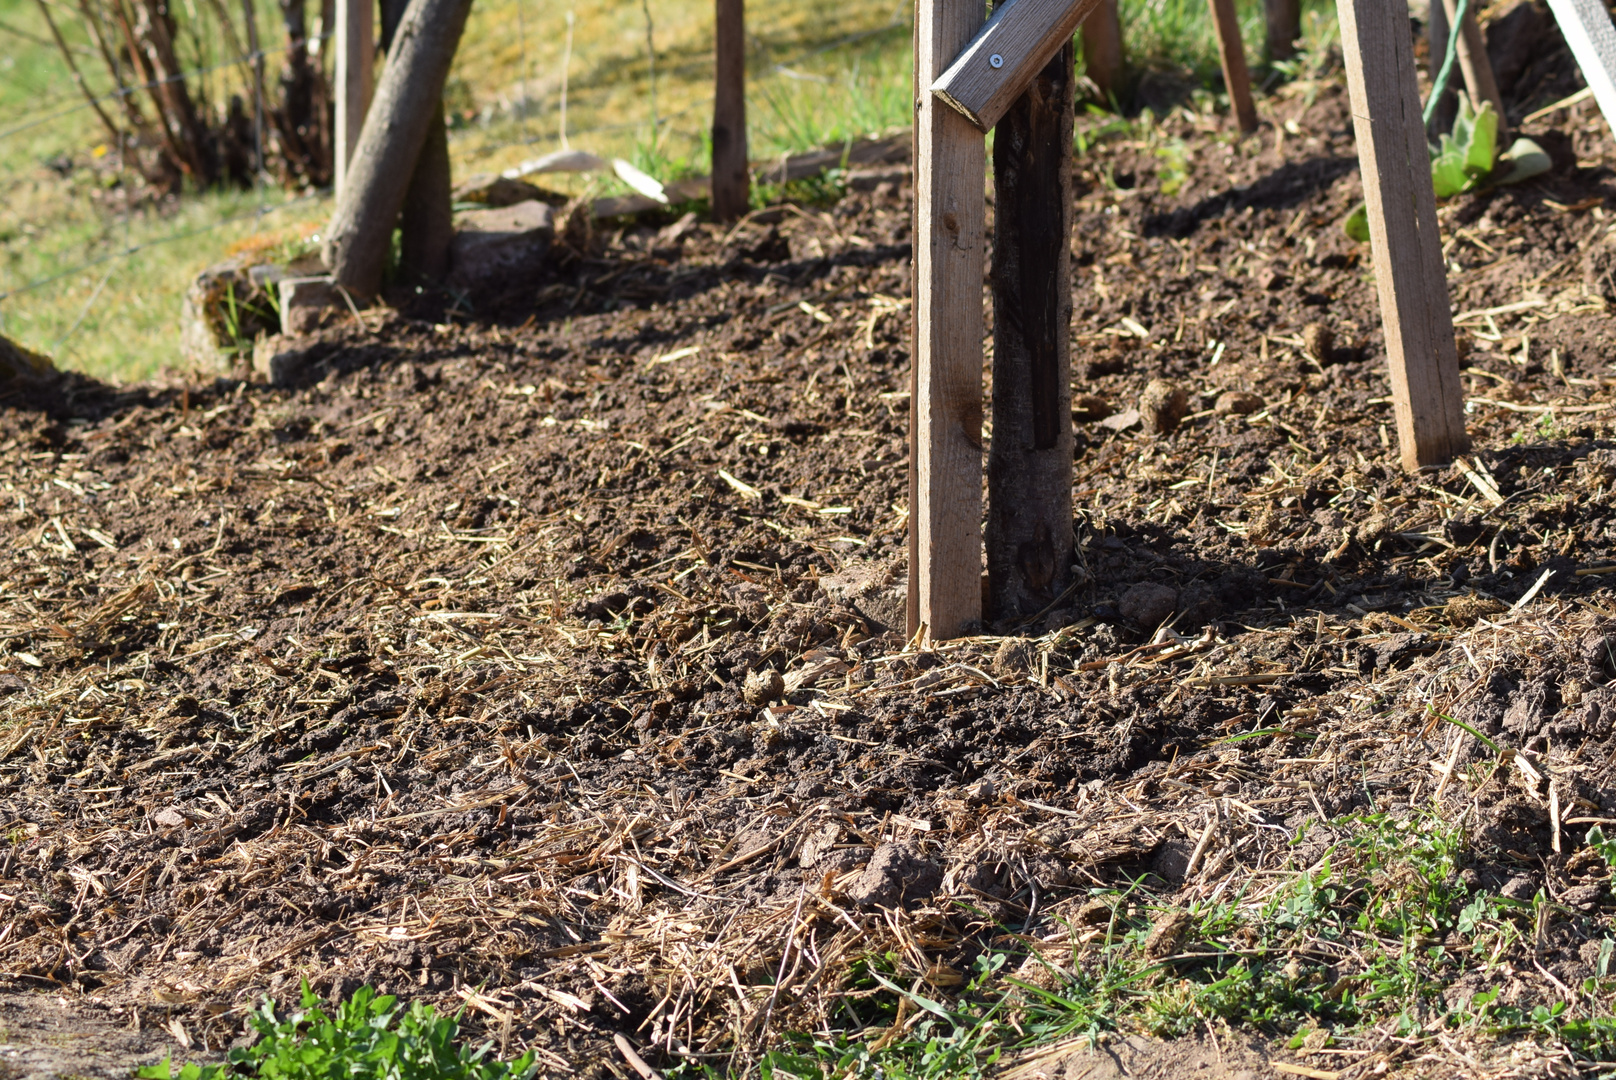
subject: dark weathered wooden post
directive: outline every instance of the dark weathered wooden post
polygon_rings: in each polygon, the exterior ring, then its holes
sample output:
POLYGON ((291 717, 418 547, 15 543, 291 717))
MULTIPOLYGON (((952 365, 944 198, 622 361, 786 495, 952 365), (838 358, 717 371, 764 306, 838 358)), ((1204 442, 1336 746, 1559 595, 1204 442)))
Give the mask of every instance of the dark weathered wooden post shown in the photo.
POLYGON ((745 106, 745 65, 744 0, 716 0, 715 63, 715 98, 712 129, 711 198, 714 215, 720 220, 732 220, 747 213, 750 198, 745 106))
POLYGON ((1340 0, 1338 7, 1346 71, 1372 243, 1372 253, 1389 363, 1402 463, 1409 469, 1444 463, 1468 448, 1463 415, 1463 396, 1425 136, 1406 9, 1400 0, 1340 0))
POLYGON ((1300 0, 1265 0, 1265 56, 1268 61, 1287 60, 1294 56, 1296 51, 1295 43, 1301 37, 1301 9, 1300 0))
POLYGON ((406 199, 406 192, 435 120, 441 123, 441 99, 447 76, 471 6, 471 0, 411 0, 389 51, 389 60, 367 115, 345 184, 339 194, 324 248, 325 261, 337 283, 363 299, 371 297, 380 289, 393 228, 406 199))
POLYGON ((1080 26, 1086 74, 1107 101, 1115 101, 1122 93, 1126 67, 1125 50, 1121 30, 1117 0, 1103 0, 1080 26))
POLYGON ((992 434, 988 457, 988 510, 985 533, 991 618, 1003 620, 1034 614, 1058 598, 1070 584, 1072 543, 1072 431, 1070 401, 1071 258, 1074 50, 1069 40, 997 123, 994 145, 995 220, 992 271, 994 306, 994 352, 992 372, 992 434))

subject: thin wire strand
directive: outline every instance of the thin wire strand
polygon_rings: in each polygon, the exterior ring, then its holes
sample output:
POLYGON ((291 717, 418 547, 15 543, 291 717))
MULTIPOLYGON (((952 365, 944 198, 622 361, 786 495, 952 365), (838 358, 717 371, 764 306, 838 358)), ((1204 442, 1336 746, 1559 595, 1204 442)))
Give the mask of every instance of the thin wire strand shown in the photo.
POLYGON ((212 223, 140 243, 89 260, 79 265, 0 293, 0 302, 24 294, 112 260, 124 258, 149 248, 207 233, 224 226, 265 216, 322 197, 323 192, 313 192, 272 206, 260 207, 251 212, 232 216, 212 223))

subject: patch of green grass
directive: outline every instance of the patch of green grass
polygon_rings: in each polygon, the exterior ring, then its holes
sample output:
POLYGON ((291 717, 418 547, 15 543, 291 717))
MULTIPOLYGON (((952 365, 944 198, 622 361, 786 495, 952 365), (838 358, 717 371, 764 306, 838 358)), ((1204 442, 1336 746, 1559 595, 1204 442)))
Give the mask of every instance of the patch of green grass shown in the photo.
POLYGON ((260 1077, 266 1080, 327 1080, 338 1077, 348 1080, 525 1080, 537 1073, 537 1064, 531 1052, 507 1063, 489 1059, 490 1043, 474 1050, 460 1043, 458 1019, 439 1015, 433 1007, 416 1002, 405 1007, 392 996, 378 996, 371 987, 361 988, 328 1015, 305 981, 299 1009, 284 1016, 267 1000, 248 1017, 259 1038, 250 1046, 232 1050, 225 1064, 199 1065, 192 1062, 176 1070, 169 1059, 136 1072, 141 1080, 223 1080, 230 1076, 260 1077))
MULTIPOLYGON (((1453 1003, 1442 992, 1467 972, 1499 970, 1553 911, 1544 897, 1528 903, 1470 891, 1460 876, 1467 854, 1463 828, 1425 811, 1406 817, 1370 815, 1338 823, 1353 836, 1264 896, 1218 894, 1179 913, 1151 905, 1140 888, 1096 892, 1114 911, 1097 940, 1072 926, 1072 946, 1028 956, 992 952, 978 958, 974 975, 953 1002, 931 997, 889 957, 865 958, 855 989, 861 991, 839 1030, 795 1036, 764 1059, 764 1077, 871 1077, 938 1080, 988 1075, 1001 1058, 1076 1036, 1098 1042, 1108 1032, 1136 1032, 1163 1038, 1183 1037, 1212 1023, 1300 1046, 1315 1031, 1328 1042, 1377 1029, 1415 1040, 1442 1034, 1469 1040, 1530 1039, 1594 1061, 1615 1058, 1616 942, 1605 942, 1597 975, 1583 983, 1578 1004, 1508 1005, 1494 988, 1453 1003), (1146 956, 1152 930, 1172 915, 1184 928, 1169 949, 1146 956)), ((1616 842, 1593 837, 1595 848, 1616 858, 1616 842)), ((683 1075, 712 1074, 688 1065, 683 1075)))

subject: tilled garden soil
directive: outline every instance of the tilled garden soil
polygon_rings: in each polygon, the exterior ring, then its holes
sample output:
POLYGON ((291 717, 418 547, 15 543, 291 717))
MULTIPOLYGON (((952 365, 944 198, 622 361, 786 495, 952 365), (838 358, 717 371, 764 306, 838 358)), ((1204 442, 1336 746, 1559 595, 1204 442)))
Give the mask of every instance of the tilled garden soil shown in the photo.
MULTIPOLYGON (((901 634, 907 462, 909 187, 892 182, 823 207, 775 209, 739 227, 627 227, 474 315, 382 310, 323 333, 295 389, 235 381, 112 388, 71 376, 0 398, 5 551, 0 610, 0 789, 10 843, 0 857, 0 972, 10 989, 171 1033, 198 1054, 227 1046, 260 996, 339 995, 363 984, 457 1008, 508 1052, 534 1046, 549 1073, 625 1074, 615 1032, 653 1064, 743 1062, 787 1032, 846 1026, 880 989, 857 962, 877 954, 900 984, 946 998, 988 952, 1056 972, 1090 966, 1121 917, 1157 959, 1174 952, 1184 912, 1239 895, 1258 906, 1376 817, 1463 825, 1466 895, 1541 896, 1533 932, 1482 958, 1451 922, 1412 952, 1427 1026, 1385 1023, 1292 1051, 1283 1024, 1256 1027, 1276 1058, 1342 1074, 1568 1075, 1576 1055, 1549 1036, 1456 1037, 1433 1020, 1488 985, 1521 1010, 1562 1000, 1581 1010, 1616 908, 1584 831, 1616 814, 1616 607, 1601 570, 1616 564, 1616 409, 1606 302, 1616 295, 1616 149, 1590 101, 1527 129, 1557 156, 1557 171, 1529 186, 1458 198, 1441 210, 1476 450, 1459 466, 1410 476, 1399 470, 1368 254, 1338 227, 1361 192, 1343 90, 1330 80, 1295 82, 1266 102, 1263 133, 1236 144, 1223 118, 1183 110, 1102 140, 1079 161, 1074 332, 1078 590, 1031 622, 936 646, 901 634), (1189 414, 1170 435, 1127 424, 1145 383, 1161 377, 1192 394, 1189 414), (1132 885, 1132 903, 1096 916, 1091 897, 1132 885)), ((1353 991, 1359 945, 1313 943, 1264 962, 1312 965, 1336 1000, 1353 991)), ((1210 930, 1175 962, 1250 945, 1210 930)))

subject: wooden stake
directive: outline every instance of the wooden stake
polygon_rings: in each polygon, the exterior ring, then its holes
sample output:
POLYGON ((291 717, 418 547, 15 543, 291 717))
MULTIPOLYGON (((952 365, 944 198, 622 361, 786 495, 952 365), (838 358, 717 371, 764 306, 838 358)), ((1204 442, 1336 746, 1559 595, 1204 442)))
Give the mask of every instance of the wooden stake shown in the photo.
POLYGON ((1209 0, 1210 11, 1216 32, 1223 75, 1233 110, 1242 134, 1249 134, 1257 130, 1257 118, 1251 92, 1249 73, 1233 0, 1209 0))
MULTIPOLYGON (((1498 118, 1498 144, 1501 150, 1509 147, 1508 121, 1473 6, 1467 5, 1465 16, 1458 28, 1459 36, 1456 47, 1456 55, 1473 108, 1479 109, 1483 102, 1491 103, 1498 118)), ((1457 0, 1443 0, 1449 27, 1452 34, 1457 12, 1457 0)))
POLYGON ((1301 36, 1301 11, 1300 0, 1265 0, 1265 19, 1266 23, 1265 56, 1269 62, 1291 59, 1296 53, 1295 43, 1301 36))
POLYGON ((994 142, 995 227, 992 261, 994 339, 991 440, 988 458, 988 510, 985 534, 991 618, 1005 620, 1031 615, 1051 605, 1071 583, 1073 454, 1070 391, 1071 256, 1074 51, 1070 39, 998 122, 994 142))
POLYGON ((749 208, 749 180, 745 104, 745 63, 744 0, 716 0, 716 25, 715 40, 716 62, 715 98, 712 128, 711 197, 714 216, 720 220, 733 220, 746 214, 749 208))
POLYGON ((1086 74, 1108 103, 1116 104, 1123 93, 1126 67, 1124 44, 1121 31, 1117 0, 1102 0, 1098 6, 1081 25, 1081 35, 1086 74))
POLYGON ((1600 0, 1549 0, 1549 6, 1609 126, 1616 131, 1616 28, 1600 0))
MULTIPOLYGON (((914 334, 910 448, 914 479, 910 505, 911 559, 909 575, 911 636, 923 623, 935 639, 956 637, 979 625, 981 613, 981 451, 985 142, 971 122, 930 92, 917 95, 914 252, 914 334)), ((918 0, 916 18, 916 81, 919 88, 929 88, 969 41, 984 19, 981 0, 918 0)))
POLYGON ((375 50, 374 23, 374 0, 336 0, 336 106, 334 150, 335 190, 341 192, 357 144, 373 91, 373 69, 375 50))
POLYGON ((1366 202, 1402 460, 1408 470, 1447 462, 1469 447, 1463 420, 1463 397, 1426 144, 1406 10, 1398 0, 1341 0, 1338 6, 1345 63, 1366 202))

